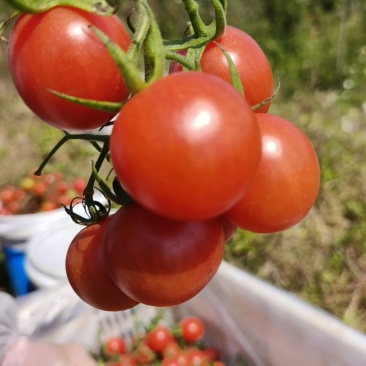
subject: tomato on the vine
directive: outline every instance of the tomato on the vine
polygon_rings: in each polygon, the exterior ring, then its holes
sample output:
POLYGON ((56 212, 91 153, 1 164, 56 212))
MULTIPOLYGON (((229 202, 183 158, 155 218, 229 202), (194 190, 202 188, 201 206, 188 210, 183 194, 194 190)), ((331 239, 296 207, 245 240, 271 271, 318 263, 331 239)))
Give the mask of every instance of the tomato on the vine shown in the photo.
POLYGON ((160 353, 164 351, 164 350, 170 342, 174 340, 174 339, 173 335, 168 327, 163 325, 156 325, 152 330, 148 332, 145 338, 146 343, 150 348, 152 350, 155 352, 159 352, 160 353))
POLYGON ((66 271, 69 282, 74 291, 83 301, 96 308, 107 311, 119 311, 128 309, 134 307, 138 302, 132 299, 122 292, 113 282, 108 273, 104 259, 102 250, 103 236, 105 232, 107 223, 112 217, 108 217, 99 223, 86 227, 79 232, 72 241, 66 255, 66 271))
POLYGON ((202 338, 204 334, 205 330, 204 325, 200 318, 193 316, 189 316, 182 319, 179 324, 180 331, 183 338, 185 340, 189 342, 195 342, 202 338))
POLYGON ((183 72, 169 75, 157 81, 131 98, 122 109, 114 125, 111 136, 110 145, 112 163, 118 178, 125 190, 140 204, 156 213, 171 219, 184 220, 202 220, 216 216, 226 211, 240 199, 253 178, 259 165, 261 150, 261 139, 255 115, 248 104, 232 86, 215 76, 199 72, 183 72))
POLYGON ((314 204, 318 193, 320 182, 320 169, 316 153, 311 143, 305 134, 295 125, 281 117, 271 114, 259 113, 257 117, 262 137, 262 158, 257 175, 246 193, 240 201, 226 213, 225 217, 239 227, 249 231, 261 233, 273 233, 292 227, 304 218, 314 204))
POLYGON ((224 237, 220 219, 214 219, 203 221, 173 221, 157 215, 134 203, 122 207, 113 215, 108 223, 104 237, 104 250, 105 260, 110 274, 117 286, 129 296, 137 301, 148 305, 159 306, 170 306, 179 304, 191 298, 204 288, 216 273, 222 260, 224 247, 224 237))
POLYGON ((63 99, 52 94, 50 90, 80 98, 114 102, 120 102, 125 100, 129 94, 118 68, 106 49, 91 29, 91 25, 101 30, 125 51, 130 44, 130 38, 125 28, 116 16, 102 16, 71 7, 58 6, 40 14, 24 14, 20 15, 11 32, 9 43, 9 65, 14 84, 19 94, 30 109, 39 117, 46 122, 60 129, 73 130, 83 130, 96 128, 102 126, 112 118, 113 114, 96 110, 63 99))
MULTIPOLYGON (((222 50, 217 44, 219 44, 230 56, 236 68, 244 90, 244 94, 246 99, 252 107, 271 97, 273 93, 273 77, 271 67, 267 57, 257 42, 247 33, 237 28, 231 26, 227 26, 224 34, 213 41, 208 43, 204 50, 200 61, 200 65, 203 72, 209 73, 217 76, 231 83, 231 78, 227 60, 222 50)), ((182 66, 176 62, 171 62, 170 71, 172 73, 182 70, 182 66)), ((258 112, 267 112, 270 106, 270 101, 254 111, 258 112)))
POLYGON ((125 354, 127 350, 126 345, 126 344, 123 338, 119 337, 115 336, 117 337, 112 337, 107 339, 105 343, 105 351, 108 356, 120 355, 125 354))

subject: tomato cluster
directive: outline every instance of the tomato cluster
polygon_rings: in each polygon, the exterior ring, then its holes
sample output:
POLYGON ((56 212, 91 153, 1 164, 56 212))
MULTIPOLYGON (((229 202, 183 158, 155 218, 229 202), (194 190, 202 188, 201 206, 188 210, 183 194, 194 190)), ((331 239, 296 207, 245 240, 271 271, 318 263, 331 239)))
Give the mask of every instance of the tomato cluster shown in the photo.
MULTIPOLYGON (((22 14, 13 27, 9 41, 9 63, 15 86, 30 109, 44 121, 60 129, 82 131, 103 126, 108 122, 113 124, 112 132, 99 151, 98 165, 105 158, 111 163, 115 177, 112 191, 93 170, 93 175, 107 196, 122 206, 115 213, 92 222, 74 238, 67 253, 66 268, 70 284, 83 300, 100 309, 113 311, 126 309, 141 303, 157 306, 177 305, 193 297, 207 285, 217 271, 223 257, 225 243, 238 228, 260 233, 270 233, 288 229, 302 220, 312 207, 318 193, 320 172, 317 156, 308 138, 292 123, 281 117, 268 113, 273 96, 273 77, 269 61, 258 43, 246 33, 232 26, 222 27, 222 17, 217 16, 216 33, 204 38, 213 28, 196 35, 195 44, 191 45, 192 38, 179 42, 172 48, 160 38, 147 1, 134 1, 140 18, 131 40, 128 32, 116 16, 102 16, 75 8, 60 6, 38 14, 22 14), (140 77, 135 56, 139 48, 145 51, 145 80, 140 77), (166 74, 160 73, 161 59, 172 61, 166 74), (144 15, 148 16, 148 22, 143 23, 144 15)), ((226 2, 214 2, 216 15, 225 10, 226 2)), ((186 7, 194 8, 194 0, 184 0, 186 7)), ((203 27, 192 24, 194 32, 203 27)))
POLYGON ((131 344, 127 344, 124 338, 118 336, 109 338, 102 344, 100 355, 98 355, 99 361, 103 362, 105 366, 129 366, 150 365, 173 366, 224 366, 224 364, 220 359, 220 353, 217 348, 208 345, 203 342, 203 338, 205 331, 205 327, 201 319, 195 316, 187 316, 178 323, 170 326, 160 323, 147 327, 147 332, 141 336, 137 336, 132 340, 131 344))
POLYGON ((34 176, 33 171, 21 179, 19 186, 7 185, 0 189, 0 214, 7 215, 29 214, 33 213, 50 211, 61 207, 70 205, 71 201, 77 196, 82 196, 86 183, 83 178, 77 178, 70 182, 66 181, 62 173, 52 173, 46 174, 40 177, 34 176))

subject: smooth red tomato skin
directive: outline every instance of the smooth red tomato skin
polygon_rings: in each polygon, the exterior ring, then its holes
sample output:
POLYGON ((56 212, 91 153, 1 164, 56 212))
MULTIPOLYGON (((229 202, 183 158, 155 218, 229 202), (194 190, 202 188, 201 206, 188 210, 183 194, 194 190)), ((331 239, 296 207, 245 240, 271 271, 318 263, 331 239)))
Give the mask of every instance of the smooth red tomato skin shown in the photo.
MULTIPOLYGON (((225 55, 216 43, 222 46, 228 53, 231 57, 235 65, 244 90, 245 97, 250 106, 254 106, 272 96, 273 92, 273 76, 270 64, 264 52, 257 42, 249 35, 245 32, 237 28, 231 26, 227 26, 224 34, 206 46, 201 58, 200 63, 202 71, 215 75, 231 83, 231 78, 227 61, 225 55)), ((182 66, 175 62, 171 62, 170 72, 182 71, 182 66)), ((255 110, 255 112, 267 112, 270 107, 270 101, 261 107, 255 110)))
POLYGON ((129 35, 117 17, 113 16, 105 17, 83 11, 79 9, 68 7, 55 7, 45 13, 21 15, 13 27, 9 41, 9 64, 15 87, 26 104, 36 115, 46 122, 58 128, 69 130, 82 130, 100 127, 112 118, 113 114, 99 111, 78 105, 51 94, 48 90, 52 90, 81 98, 115 102, 120 102, 126 99, 129 93, 124 83, 118 68, 104 46, 88 26, 92 25, 103 31, 111 40, 119 45, 122 49, 126 50, 130 43, 129 35))
POLYGON ((110 144, 112 163, 116 173, 123 187, 138 203, 156 213, 171 219, 184 220, 202 220, 214 217, 226 211, 240 199, 254 176, 260 161, 261 141, 255 115, 249 106, 236 90, 217 77, 199 72, 186 72, 172 74, 159 80, 130 99, 121 111, 114 125, 111 136, 110 144))
POLYGON ((86 227, 77 234, 70 245, 66 257, 66 273, 71 286, 79 297, 84 301, 95 308, 107 311, 122 311, 134 307, 138 303, 126 295, 114 284, 107 271, 102 250, 103 237, 106 225, 110 218, 110 216, 100 223, 86 227))
POLYGON ((137 301, 148 305, 159 306, 170 306, 182 303, 193 297, 207 285, 217 271, 222 260, 224 247, 224 237, 221 222, 217 219, 202 221, 187 222, 170 220, 153 213, 136 204, 121 207, 114 215, 108 224, 104 238, 104 253, 109 272, 115 283, 129 296, 137 301))
POLYGON ((145 340, 147 345, 154 351, 159 353, 163 352, 166 346, 174 339, 170 329, 163 325, 158 325, 153 329, 147 333, 145 340))
POLYGON ((179 324, 182 336, 186 341, 191 342, 195 342, 199 340, 199 339, 203 337, 205 331, 203 322, 198 318, 193 316, 189 316, 182 319, 179 324))
POLYGON ((257 175, 243 198, 225 214, 225 217, 239 227, 249 231, 261 233, 271 233, 280 231, 290 228, 302 220, 313 206, 318 193, 320 182, 320 170, 317 155, 311 143, 302 131, 290 122, 280 117, 270 114, 260 113, 257 117, 262 136, 262 158, 257 175))
POLYGON ((105 343, 105 352, 110 356, 117 355, 121 355, 126 353, 126 345, 124 341, 121 337, 113 337, 108 339, 107 339, 105 343))

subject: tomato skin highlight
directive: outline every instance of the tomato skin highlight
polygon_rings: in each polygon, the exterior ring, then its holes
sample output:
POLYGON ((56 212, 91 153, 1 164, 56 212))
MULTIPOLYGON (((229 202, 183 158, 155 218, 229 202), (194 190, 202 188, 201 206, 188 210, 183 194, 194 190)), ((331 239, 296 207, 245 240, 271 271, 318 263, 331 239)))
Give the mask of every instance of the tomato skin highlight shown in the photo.
POLYGON ((157 325, 156 327, 146 334, 145 341, 149 348, 155 352, 162 353, 169 343, 173 341, 175 339, 174 338, 169 328, 163 325, 157 325))
POLYGON ((105 351, 108 356, 121 355, 126 353, 127 351, 126 345, 124 339, 120 337, 115 336, 110 338, 106 340, 105 345, 105 351))
POLYGON ((272 233, 288 229, 302 220, 311 209, 316 199, 320 184, 320 170, 317 155, 311 143, 302 131, 293 124, 281 117, 270 114, 258 113, 257 118, 262 136, 262 158, 258 172, 250 187, 241 200, 224 215, 230 221, 239 227, 246 230, 259 233, 272 233))
MULTIPOLYGON (((217 44, 224 48, 230 56, 235 65, 244 90, 244 95, 250 106, 255 106, 273 95, 273 76, 270 64, 262 49, 259 45, 250 35, 243 31, 232 26, 227 26, 224 34, 213 41, 208 43, 203 52, 200 62, 201 69, 202 71, 219 77, 231 84, 231 78, 228 64, 224 54, 217 44)), ((172 62, 169 69, 169 73, 179 72, 183 69, 181 65, 175 62, 172 62)), ((269 102, 254 111, 257 113, 263 113, 268 111, 271 103, 269 102)), ((184 55, 186 51, 177 51, 184 55)))
POLYGON ((226 211, 240 199, 253 178, 259 165, 261 150, 261 139, 255 115, 248 104, 232 86, 215 76, 199 72, 186 72, 172 74, 159 80, 141 92, 133 96, 125 105, 115 122, 110 141, 111 158, 116 174, 125 190, 142 206, 160 215, 177 220, 204 220, 217 216, 226 211))
POLYGON ((116 43, 125 51, 130 44, 130 38, 125 28, 116 16, 100 16, 76 8, 60 6, 39 14, 21 14, 11 32, 9 40, 9 52, 8 56, 11 74, 17 91, 28 107, 40 118, 54 127, 69 130, 83 130, 96 128, 102 126, 112 118, 113 114, 99 111, 67 101, 50 93, 51 90, 81 98, 114 102, 120 102, 125 100, 129 94, 118 68, 104 46, 96 37, 89 25, 93 25, 105 33, 112 41, 116 43))
POLYGON ((139 303, 126 295, 114 284, 108 273, 104 259, 102 248, 103 238, 107 222, 111 219, 108 217, 101 222, 84 228, 74 238, 67 252, 66 259, 66 271, 69 282, 76 294, 85 302, 98 309, 106 311, 122 311, 133 307, 139 303))
POLYGON ((137 301, 148 305, 159 306, 170 306, 182 303, 196 295, 210 281, 217 271, 222 260, 224 248, 224 236, 220 220, 216 219, 188 222, 170 220, 153 213, 136 204, 130 204, 120 208, 112 217, 106 229, 104 237, 104 254, 110 275, 118 287, 129 296, 137 301))
POLYGON ((204 324, 203 323, 198 317, 192 316, 187 316, 180 321, 179 325, 180 329, 183 339, 184 339, 189 342, 195 342, 202 338, 204 334, 205 330, 204 324))

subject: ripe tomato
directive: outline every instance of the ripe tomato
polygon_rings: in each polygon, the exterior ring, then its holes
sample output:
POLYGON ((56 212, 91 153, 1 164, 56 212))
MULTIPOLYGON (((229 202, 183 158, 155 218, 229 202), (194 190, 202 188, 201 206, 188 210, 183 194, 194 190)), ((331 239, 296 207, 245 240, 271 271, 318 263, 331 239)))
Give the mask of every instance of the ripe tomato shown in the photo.
MULTIPOLYGON (((200 64, 202 71, 215 75, 231 83, 231 79, 228 64, 225 55, 216 43, 223 47, 227 51, 236 67, 244 90, 245 97, 251 106, 255 106, 273 94, 273 77, 270 64, 262 49, 252 37, 243 31, 231 26, 227 26, 224 34, 206 46, 201 58, 200 64)), ((182 71, 182 66, 174 62, 171 63, 170 72, 182 71)), ((270 106, 270 101, 260 108, 256 109, 256 112, 267 112, 270 106)))
POLYGON ((320 184, 320 171, 317 156, 311 143, 302 131, 285 119, 274 115, 261 113, 257 117, 262 136, 262 158, 258 172, 253 182, 243 198, 225 214, 225 217, 239 227, 250 231, 262 233, 271 233, 287 229, 294 225, 304 218, 315 202, 320 184))
POLYGON ((105 343, 105 351, 108 356, 119 355, 126 353, 126 345, 124 340, 120 337, 114 337, 107 339, 105 343))
POLYGON ((210 361, 203 351, 199 349, 195 348, 191 348, 186 351, 186 359, 187 365, 194 366, 208 366, 210 365, 210 361))
POLYGON ((168 343, 165 347, 162 353, 162 357, 165 358, 169 359, 179 357, 177 356, 181 355, 182 351, 176 339, 175 338, 169 342, 168 343))
POLYGON ((157 326, 147 333, 145 340, 146 343, 150 348, 152 350, 159 353, 163 352, 167 345, 174 340, 174 338, 169 328, 163 325, 157 325, 157 326))
POLYGON ((86 186, 86 180, 82 178, 76 178, 73 183, 73 187, 75 191, 79 194, 83 194, 83 192, 86 186))
POLYGON ((210 346, 203 349, 203 352, 207 358, 211 361, 219 361, 221 357, 220 350, 219 352, 218 348, 211 346, 210 346))
POLYGON ((69 130, 82 130, 100 127, 112 118, 113 114, 102 112, 67 101, 50 93, 51 90, 82 98, 115 102, 120 102, 126 99, 129 93, 126 88, 117 66, 106 49, 88 26, 92 25, 103 31, 109 38, 123 49, 127 49, 130 43, 129 35, 119 20, 116 16, 101 16, 72 7, 64 7, 60 6, 39 14, 29 14, 20 16, 12 29, 9 41, 9 64, 15 87, 26 104, 36 115, 46 122, 58 128, 69 130))
POLYGON ((119 311, 134 307, 138 303, 126 295, 115 285, 109 276, 107 271, 102 252, 102 245, 105 229, 110 217, 108 217, 101 222, 82 229, 74 238, 67 252, 66 259, 66 273, 71 286, 79 297, 88 304, 96 308, 107 311, 119 311))
POLYGON ((123 206, 113 215, 108 223, 104 237, 104 252, 109 272, 115 283, 129 296, 137 301, 148 305, 161 306, 170 306, 179 304, 189 299, 195 295, 209 282, 216 272, 221 262, 223 256, 224 242, 223 230, 219 219, 213 219, 205 221, 196 221, 190 222, 170 220, 155 214, 134 203, 127 206, 123 206))
POLYGON ((152 363, 155 360, 156 356, 154 352, 150 349, 144 340, 142 340, 138 345, 136 349, 134 349, 130 355, 132 357, 130 357, 133 363, 139 365, 148 365, 152 363))
POLYGON ((203 322, 198 318, 194 316, 191 316, 184 318, 180 321, 179 326, 181 334, 184 340, 188 341, 189 342, 195 342, 199 340, 199 339, 203 337, 205 331, 203 322))
POLYGON ((242 196, 254 176, 260 161, 261 147, 260 135, 254 113, 242 97, 229 84, 214 76, 199 72, 186 72, 172 74, 161 79, 131 98, 121 111, 114 125, 111 136, 110 145, 112 163, 118 178, 125 190, 140 204, 156 213, 171 219, 184 220, 198 220, 207 219, 218 215, 234 205, 242 196))

